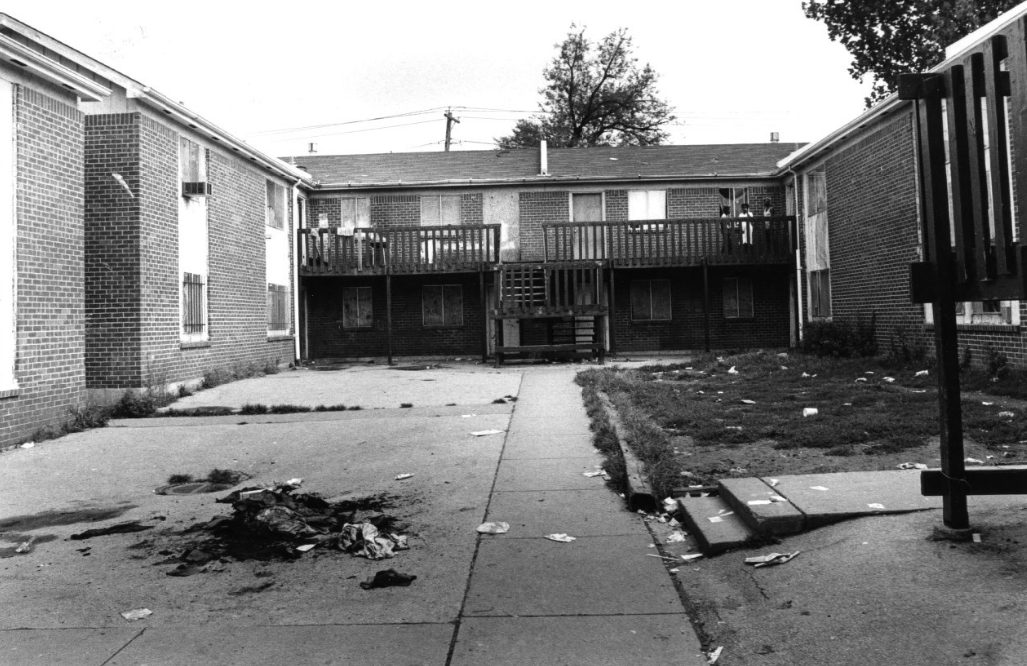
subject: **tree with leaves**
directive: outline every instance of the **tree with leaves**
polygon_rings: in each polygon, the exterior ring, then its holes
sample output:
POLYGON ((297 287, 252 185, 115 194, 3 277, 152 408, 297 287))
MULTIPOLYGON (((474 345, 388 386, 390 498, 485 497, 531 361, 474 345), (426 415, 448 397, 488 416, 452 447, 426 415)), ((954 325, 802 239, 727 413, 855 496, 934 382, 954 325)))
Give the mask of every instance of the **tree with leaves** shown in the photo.
POLYGON ((632 53, 632 41, 625 29, 615 30, 596 45, 586 38, 584 29, 578 30, 574 24, 563 43, 556 45, 558 52, 543 73, 547 85, 538 91, 542 96, 538 114, 518 121, 511 135, 495 140, 499 148, 537 147, 542 139, 557 147, 640 145, 657 145, 669 136, 661 127, 675 120, 670 106, 658 97, 656 87, 658 76, 648 64, 640 68, 632 53))
POLYGON ((899 74, 922 73, 944 60, 945 48, 1019 3, 1022 0, 804 0, 802 7, 807 17, 825 23, 831 40, 842 43, 854 57, 848 73, 859 82, 867 76, 873 76, 873 86, 865 104, 869 108, 895 91, 899 74))

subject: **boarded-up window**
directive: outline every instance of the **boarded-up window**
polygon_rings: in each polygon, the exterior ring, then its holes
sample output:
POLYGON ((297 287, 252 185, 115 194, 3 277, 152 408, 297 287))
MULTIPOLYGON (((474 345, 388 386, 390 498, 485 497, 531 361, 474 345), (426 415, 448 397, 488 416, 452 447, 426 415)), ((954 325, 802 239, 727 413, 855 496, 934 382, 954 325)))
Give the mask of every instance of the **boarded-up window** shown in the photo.
POLYGON ((203 333, 205 326, 204 281, 202 275, 185 272, 183 276, 182 293, 182 332, 187 335, 203 333))
POLYGON ((634 190, 628 192, 628 221, 645 220, 666 220, 666 190, 634 190))
POLYGON ((421 226, 460 225, 460 213, 461 197, 457 195, 432 195, 421 197, 421 226))
POLYGON ((810 308, 812 317, 831 317, 831 310, 830 269, 825 269, 817 271, 811 271, 809 275, 810 283, 810 308))
POLYGON ((737 278, 724 278, 723 283, 723 310, 725 318, 733 319, 737 318, 748 319, 754 317, 752 281, 747 277, 739 277, 737 278))
POLYGON ((191 183, 206 182, 207 178, 206 171, 206 151, 198 144, 184 137, 180 137, 180 183, 191 183))
POLYGON ((284 229, 286 217, 285 188, 281 185, 270 180, 266 180, 266 205, 267 209, 266 222, 267 226, 279 229, 284 229))
POLYGON ((671 319, 671 289, 669 280, 632 280, 630 288, 631 316, 633 321, 667 321, 671 319))
POLYGON ((343 329, 352 329, 371 328, 373 324, 372 307, 372 287, 350 287, 343 289, 343 329))
POLYGON ((288 332, 290 324, 289 307, 289 294, 288 287, 284 285, 269 284, 268 285, 268 330, 275 332, 288 332))
POLYGON ((371 226, 370 215, 370 200, 366 197, 359 197, 357 198, 344 198, 340 200, 341 206, 341 216, 340 229, 343 236, 352 236, 355 228, 365 228, 371 226))
POLYGON ((599 193, 585 193, 583 194, 572 194, 572 221, 577 222, 599 222, 603 220, 602 209, 602 195, 599 193))
POLYGON ((806 174, 806 181, 807 191, 806 196, 807 206, 804 230, 807 247, 806 252, 807 270, 812 271, 818 271, 830 268, 829 240, 826 183, 825 171, 816 171, 806 174))
POLYGON ((425 327, 454 326, 463 326, 462 285, 427 285, 422 288, 423 323, 425 327))

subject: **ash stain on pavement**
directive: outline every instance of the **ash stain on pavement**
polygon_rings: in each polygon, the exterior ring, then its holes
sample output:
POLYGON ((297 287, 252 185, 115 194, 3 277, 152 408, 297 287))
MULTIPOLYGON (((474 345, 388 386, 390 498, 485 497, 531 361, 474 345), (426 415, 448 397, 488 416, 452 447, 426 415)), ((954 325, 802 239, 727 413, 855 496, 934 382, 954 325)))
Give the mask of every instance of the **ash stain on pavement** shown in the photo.
POLYGON ((47 527, 59 526, 90 522, 98 522, 118 517, 137 506, 132 504, 124 504, 113 507, 100 507, 72 510, 55 511, 51 510, 33 514, 17 516, 0 520, 0 533, 15 531, 30 531, 47 527))

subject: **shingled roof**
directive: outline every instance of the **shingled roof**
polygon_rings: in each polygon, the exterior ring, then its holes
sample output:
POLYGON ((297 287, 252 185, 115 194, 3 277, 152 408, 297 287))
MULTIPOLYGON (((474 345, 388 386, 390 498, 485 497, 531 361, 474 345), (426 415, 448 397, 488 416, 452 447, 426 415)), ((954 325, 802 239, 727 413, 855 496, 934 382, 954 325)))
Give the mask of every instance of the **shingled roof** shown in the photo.
POLYGON ((540 175, 540 149, 370 154, 360 155, 307 155, 283 158, 307 171, 326 188, 352 186, 411 186, 467 183, 550 182, 557 180, 623 180, 690 179, 716 177, 766 177, 776 173, 776 164, 802 145, 792 143, 763 143, 759 144, 736 144, 552 149, 548 150, 548 176, 540 175))

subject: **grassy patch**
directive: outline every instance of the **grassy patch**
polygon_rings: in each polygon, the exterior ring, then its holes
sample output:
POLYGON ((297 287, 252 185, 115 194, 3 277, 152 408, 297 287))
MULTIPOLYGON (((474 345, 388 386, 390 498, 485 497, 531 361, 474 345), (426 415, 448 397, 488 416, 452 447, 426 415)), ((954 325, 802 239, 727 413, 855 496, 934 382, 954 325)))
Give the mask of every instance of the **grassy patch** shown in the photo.
MULTIPOLYGON (((785 355, 753 353, 724 357, 700 355, 685 363, 642 367, 636 370, 596 369, 578 374, 588 393, 601 390, 609 394, 626 426, 632 447, 647 469, 654 491, 664 494, 672 487, 700 482, 709 483, 728 476, 890 469, 907 460, 936 465, 939 452, 929 441, 939 433, 936 377, 933 365, 886 358, 829 358, 796 353, 785 355), (802 416, 806 408, 816 408, 816 416, 802 416)), ((1027 419, 1023 409, 982 404, 982 400, 964 395, 963 408, 967 455, 983 459, 1015 458, 1027 453, 1027 419)), ((968 384, 1014 391, 1011 371, 994 380, 967 372, 968 384)))

